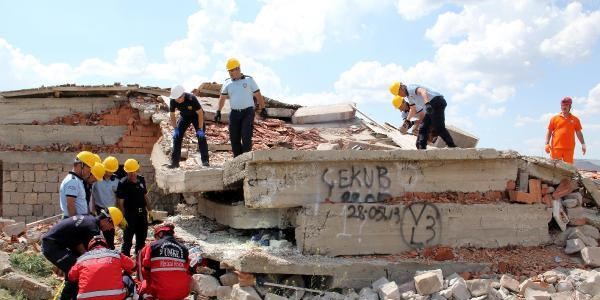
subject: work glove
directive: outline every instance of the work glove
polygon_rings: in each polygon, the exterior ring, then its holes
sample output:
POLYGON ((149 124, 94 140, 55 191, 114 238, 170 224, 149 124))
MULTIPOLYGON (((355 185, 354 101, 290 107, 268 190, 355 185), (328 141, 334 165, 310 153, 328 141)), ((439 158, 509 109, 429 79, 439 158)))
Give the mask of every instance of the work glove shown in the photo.
POLYGON ((199 138, 205 138, 205 133, 202 129, 198 129, 200 130, 196 131, 196 136, 199 138))
POLYGON ((550 154, 551 150, 551 148, 550 144, 546 144, 545 147, 545 152, 549 154, 550 154))
POLYGON ((215 115, 214 120, 216 122, 220 122, 221 120, 221 111, 219 110, 217 110, 215 115))
POLYGON ((175 139, 179 138, 180 134, 180 133, 178 128, 174 128, 173 131, 173 135, 172 133, 173 139, 175 139))
POLYGON ((586 150, 586 145, 585 144, 581 144, 582 149, 582 153, 585 155, 587 148, 586 150))

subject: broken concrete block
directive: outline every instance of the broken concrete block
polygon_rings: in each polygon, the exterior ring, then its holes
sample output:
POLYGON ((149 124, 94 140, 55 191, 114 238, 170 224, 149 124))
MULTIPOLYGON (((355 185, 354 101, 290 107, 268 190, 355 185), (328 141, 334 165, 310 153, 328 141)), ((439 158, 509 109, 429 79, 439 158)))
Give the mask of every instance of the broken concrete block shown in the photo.
POLYGON ((490 300, 503 300, 504 298, 503 294, 494 288, 490 288, 488 291, 488 295, 487 299, 490 300))
POLYGON ((389 283, 389 280, 387 278, 383 277, 380 278, 372 283, 371 286, 371 288, 375 291, 376 291, 384 284, 389 283))
POLYGON ((446 299, 451 299, 453 294, 451 287, 448 287, 448 288, 441 290, 439 293, 440 296, 446 299))
POLYGON ((316 150, 321 150, 325 151, 330 150, 339 150, 340 148, 339 144, 335 143, 322 143, 318 145, 316 150))
POLYGON ((26 224, 23 222, 19 222, 7 225, 3 228, 3 232, 9 237, 14 236, 18 236, 26 231, 26 224))
POLYGON ((362 288, 359 293, 359 300, 378 300, 379 298, 378 294, 374 292, 371 288, 365 287, 366 288, 362 288))
POLYGON ((292 124, 308 124, 328 122, 343 121, 353 119, 355 116, 355 110, 353 106, 349 104, 337 104, 333 105, 325 105, 302 107, 297 110, 292 117, 292 124))
POLYGON ((600 207, 600 189, 598 189, 593 181, 589 178, 582 178, 582 183, 585 188, 592 197, 598 207, 600 207))
POLYGON ((600 267, 600 247, 585 247, 585 248, 581 250, 581 255, 583 260, 586 265, 594 267, 600 267))
POLYGON ((396 283, 392 281, 384 284, 379 287, 378 292, 380 299, 385 300, 395 300, 400 298, 400 295, 398 287, 396 283))
MULTIPOLYGON (((457 147, 462 148, 475 148, 479 140, 479 138, 472 134, 458 128, 454 126, 447 124, 446 127, 452 138, 457 147)), ((441 138, 437 138, 433 144, 434 147, 443 148, 447 146, 445 142, 441 138)))
POLYGON ((556 291, 553 285, 542 282, 535 281, 534 282, 532 278, 529 278, 522 282, 519 286, 519 293, 523 295, 527 289, 545 291, 549 293, 555 293, 556 291))
POLYGON ((418 294, 423 295, 428 295, 432 294, 441 290, 443 286, 443 280, 440 280, 438 273, 433 271, 429 271, 414 277, 415 285, 418 294))
POLYGON ((488 291, 491 286, 491 281, 487 279, 475 279, 471 280, 465 281, 470 292, 473 297, 479 297, 477 296, 487 295, 488 291))
POLYGON ((509 275, 506 274, 502 276, 500 280, 500 285, 505 288, 514 292, 519 292, 519 281, 517 280, 513 277, 509 275))
POLYGON ((0 252, 0 275, 4 275, 5 274, 13 271, 10 263, 9 258, 10 258, 8 253, 1 251, 0 252))
POLYGON ((451 280, 450 284, 451 284, 452 295, 454 299, 459 300, 466 300, 471 298, 471 294, 469 290, 466 281, 460 276, 455 279, 451 280))
POLYGON ((217 299, 230 299, 232 291, 232 287, 230 286, 219 286, 217 289, 217 299))
POLYGON ((559 292, 570 292, 574 290, 574 288, 573 283, 569 280, 562 280, 558 282, 555 287, 558 293, 559 292))
POLYGON ((238 284, 235 284, 232 288, 231 294, 231 298, 233 299, 246 300, 262 300, 262 299, 253 287, 248 286, 242 287, 238 284))
POLYGON ((567 194, 564 198, 565 200, 568 199, 578 199, 580 206, 583 200, 583 196, 582 194, 578 192, 574 192, 574 193, 567 194))
POLYGON ((231 272, 227 272, 219 277, 219 278, 221 285, 226 286, 232 286, 238 283, 238 277, 235 273, 231 272))
POLYGON ((577 228, 571 232, 568 236, 567 238, 570 239, 581 239, 587 247, 596 247, 598 246, 598 242, 594 239, 586 235, 585 234, 581 229, 577 228))
POLYGON ((552 212, 553 218, 555 221, 559 226, 562 231, 565 231, 568 223, 569 223, 569 219, 567 213, 565 212, 560 200, 554 200, 552 203, 552 212))
POLYGON ((586 235, 596 240, 600 239, 600 232, 596 227, 589 225, 584 225, 578 228, 586 235))
POLYGON ((203 274, 196 274, 192 276, 193 281, 192 284, 193 290, 200 294, 205 296, 212 297, 217 296, 217 287, 221 286, 216 278, 212 276, 203 274))
POLYGON ((551 270, 547 271, 542 274, 543 280, 545 282, 550 284, 554 284, 560 280, 565 279, 567 275, 564 273, 557 270, 551 270))
POLYGON ((526 300, 550 300, 551 297, 549 292, 545 291, 537 290, 529 288, 527 288, 524 295, 526 300))
POLYGON ((398 286, 399 292, 401 294, 410 291, 412 291, 416 293, 416 289, 415 284, 413 280, 412 280, 398 286))
POLYGON ((168 216, 168 212, 166 211, 152 210, 153 216, 155 221, 162 221, 166 220, 168 216))
MULTIPOLYGON (((443 271, 440 269, 433 269, 435 270, 417 271, 415 272, 415 276, 430 272, 432 272, 436 273, 436 274, 441 282, 442 282, 442 288, 448 287, 446 285, 445 287, 443 283, 444 281, 443 271)), ((458 276, 458 274, 454 273, 455 274, 458 276)))
POLYGON ((579 252, 584 248, 586 247, 586 246, 582 240, 577 238, 575 239, 571 239, 567 240, 567 243, 564 251, 565 251, 566 254, 573 254, 579 252))
POLYGON ((0 218, 0 231, 2 231, 5 226, 10 225, 15 223, 15 220, 10 219, 0 218))
POLYGON ((277 118, 290 118, 294 115, 295 109, 285 108, 276 108, 267 107, 265 110, 268 117, 277 118))
POLYGON ((596 271, 590 271, 585 281, 581 283, 577 286, 577 290, 581 292, 589 295, 594 296, 600 295, 600 273, 596 271))
POLYGON ((38 300, 45 299, 51 299, 52 295, 52 289, 48 285, 38 282, 38 281, 20 274, 13 273, 9 273, 0 277, 0 287, 7 289, 14 292, 22 292, 26 299, 38 300))
POLYGON ((569 208, 574 208, 579 206, 580 204, 579 200, 575 199, 564 199, 562 202, 563 206, 569 208))

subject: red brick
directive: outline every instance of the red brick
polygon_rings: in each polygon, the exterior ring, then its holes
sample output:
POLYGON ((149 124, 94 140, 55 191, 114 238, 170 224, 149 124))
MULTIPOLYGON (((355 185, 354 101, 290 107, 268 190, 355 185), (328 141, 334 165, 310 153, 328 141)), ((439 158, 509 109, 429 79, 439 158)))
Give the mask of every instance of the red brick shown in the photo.
POLYGON ((508 180, 506 185, 506 189, 509 190, 516 190, 516 182, 513 180, 508 180))
POLYGON ((542 195, 544 195, 548 193, 548 185, 546 184, 542 184, 541 191, 542 195))
POLYGON ((535 201, 540 202, 541 202, 542 198, 541 187, 541 180, 537 179, 529 179, 529 194, 531 194, 535 201))
POLYGON ((542 199, 542 201, 545 205, 546 203, 546 207, 549 208, 553 206, 552 203, 553 199, 551 195, 549 194, 545 194, 542 199))
POLYGON ((452 250, 452 248, 446 247, 440 247, 436 249, 434 259, 437 261, 441 261, 450 260, 454 259, 454 254, 452 250))
POLYGON ((577 188, 577 187, 576 183, 571 180, 567 178, 566 178, 562 180, 561 181, 552 195, 553 199, 560 199, 560 198, 565 196, 570 193, 577 188))
POLYGON ((541 199, 537 199, 530 193, 526 193, 519 191, 509 191, 509 196, 511 193, 515 194, 511 196, 511 201, 520 203, 531 204, 539 203, 541 199))

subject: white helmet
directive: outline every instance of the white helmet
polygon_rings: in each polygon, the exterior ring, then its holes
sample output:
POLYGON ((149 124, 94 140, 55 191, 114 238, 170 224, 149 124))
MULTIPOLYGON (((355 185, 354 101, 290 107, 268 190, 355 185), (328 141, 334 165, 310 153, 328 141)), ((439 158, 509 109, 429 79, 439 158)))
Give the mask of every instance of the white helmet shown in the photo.
POLYGON ((172 86, 171 91, 170 98, 172 99, 176 99, 180 97, 185 91, 184 87, 180 85, 177 85, 173 87, 172 86))

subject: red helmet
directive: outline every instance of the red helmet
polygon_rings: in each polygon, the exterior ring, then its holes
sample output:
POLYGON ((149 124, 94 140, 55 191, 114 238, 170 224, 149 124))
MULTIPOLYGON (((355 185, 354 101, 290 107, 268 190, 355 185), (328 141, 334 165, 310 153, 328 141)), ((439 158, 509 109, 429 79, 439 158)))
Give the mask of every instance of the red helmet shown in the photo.
POLYGON ((572 105, 572 98, 567 96, 568 97, 564 97, 561 101, 561 105, 564 104, 572 105))
POLYGON ((165 223, 155 226, 154 231, 154 238, 157 239, 158 239, 158 235, 162 232, 170 235, 174 234, 174 230, 175 226, 173 224, 169 223, 165 223))
POLYGON ((105 239, 102 235, 97 235, 92 238, 88 244, 88 245, 87 249, 90 250, 96 247, 103 246, 103 247, 107 247, 107 243, 105 239))

